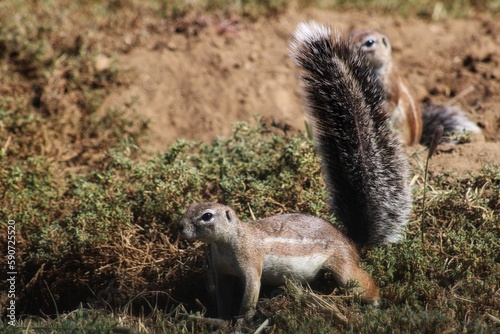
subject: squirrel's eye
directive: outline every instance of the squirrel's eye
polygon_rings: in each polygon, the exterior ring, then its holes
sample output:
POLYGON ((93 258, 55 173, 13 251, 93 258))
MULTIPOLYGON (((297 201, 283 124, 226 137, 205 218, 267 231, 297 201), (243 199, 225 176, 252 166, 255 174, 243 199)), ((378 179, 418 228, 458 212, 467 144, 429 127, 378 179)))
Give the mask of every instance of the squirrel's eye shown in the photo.
POLYGON ((367 40, 363 45, 367 47, 371 47, 374 43, 375 44, 376 41, 372 38, 371 38, 367 40))
POLYGON ((208 212, 204 214, 203 214, 201 218, 202 220, 206 222, 211 220, 213 216, 213 214, 209 212, 208 212))

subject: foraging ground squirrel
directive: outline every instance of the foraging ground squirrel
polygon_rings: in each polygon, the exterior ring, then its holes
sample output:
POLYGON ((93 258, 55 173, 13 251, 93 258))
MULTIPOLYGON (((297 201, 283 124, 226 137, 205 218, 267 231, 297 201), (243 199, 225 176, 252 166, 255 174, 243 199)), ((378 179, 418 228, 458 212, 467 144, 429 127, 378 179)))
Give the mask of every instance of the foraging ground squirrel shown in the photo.
POLYGON ((371 66, 375 69, 386 92, 386 98, 392 109, 392 120, 394 128, 400 132, 404 145, 411 146, 416 144, 429 145, 438 127, 442 125, 444 129, 443 141, 453 144, 449 137, 453 133, 459 134, 468 131, 474 134, 482 133, 478 126, 468 119, 466 115, 458 107, 432 104, 422 107, 415 97, 411 87, 401 75, 392 55, 392 48, 388 37, 380 32, 372 30, 353 31, 348 40, 367 55, 371 66))
POLYGON ((358 282, 357 292, 365 302, 375 303, 379 301, 378 289, 372 277, 359 266, 358 247, 367 247, 398 241, 402 238, 410 210, 411 202, 407 164, 401 143, 392 129, 383 88, 374 69, 365 55, 339 36, 332 36, 329 28, 313 22, 299 24, 290 44, 290 54, 301 71, 300 81, 308 119, 311 125, 327 188, 331 198, 331 208, 338 221, 345 226, 345 234, 325 220, 305 214, 289 214, 274 216, 254 222, 241 222, 231 208, 217 203, 199 203, 190 207, 179 221, 180 235, 190 240, 200 240, 210 245, 212 271, 215 277, 216 293, 219 316, 228 318, 231 314, 233 276, 241 278, 244 292, 239 314, 251 315, 256 305, 261 283, 283 284, 285 275, 307 283, 316 278, 321 270, 330 270, 340 286, 345 286, 350 279, 358 282))

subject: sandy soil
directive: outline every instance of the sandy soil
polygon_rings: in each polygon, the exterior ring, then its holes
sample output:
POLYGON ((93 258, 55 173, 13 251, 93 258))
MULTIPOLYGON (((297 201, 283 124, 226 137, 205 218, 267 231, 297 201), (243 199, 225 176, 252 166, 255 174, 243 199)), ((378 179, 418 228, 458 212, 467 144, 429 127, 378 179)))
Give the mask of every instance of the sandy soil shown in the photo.
MULTIPOLYGON (((483 130, 485 141, 450 147, 443 147, 432 161, 431 169, 463 173, 470 169, 477 170, 485 164, 500 163, 500 28, 500 24, 494 18, 483 16, 465 20, 445 20, 436 22, 412 18, 391 17, 357 12, 344 13, 307 9, 300 11, 291 10, 282 16, 251 23, 239 20, 219 20, 201 16, 188 26, 178 25, 177 32, 171 30, 151 37, 144 45, 118 57, 119 66, 130 69, 121 78, 123 85, 104 102, 102 108, 120 106, 135 99, 137 109, 150 119, 151 148, 161 151, 178 138, 208 141, 218 136, 228 136, 231 132, 231 124, 236 121, 252 121, 257 114, 291 126, 292 131, 301 131, 304 127, 303 107, 297 92, 296 72, 287 54, 287 43, 298 21, 314 19, 347 33, 354 29, 379 29, 391 38, 394 57, 420 100, 444 103, 451 102, 461 107, 483 130)), ((413 152, 420 152, 424 147, 416 147, 413 152)))

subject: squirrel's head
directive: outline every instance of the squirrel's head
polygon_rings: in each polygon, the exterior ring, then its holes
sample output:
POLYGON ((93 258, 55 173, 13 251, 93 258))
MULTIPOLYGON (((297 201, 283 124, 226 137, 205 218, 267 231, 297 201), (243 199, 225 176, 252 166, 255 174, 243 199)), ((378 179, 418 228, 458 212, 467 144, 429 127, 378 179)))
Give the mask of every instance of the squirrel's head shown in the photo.
POLYGON ((178 225, 181 236, 189 240, 199 240, 209 243, 218 241, 225 238, 232 233, 229 231, 234 227, 237 221, 236 215, 230 207, 216 203, 205 202, 192 205, 184 214, 179 221, 178 225))
POLYGON ((378 68, 382 66, 386 63, 391 60, 391 55, 392 51, 390 42, 387 36, 377 31, 371 30, 364 30, 360 31, 354 31, 350 34, 349 38, 349 42, 366 55, 369 60, 374 68, 378 68))

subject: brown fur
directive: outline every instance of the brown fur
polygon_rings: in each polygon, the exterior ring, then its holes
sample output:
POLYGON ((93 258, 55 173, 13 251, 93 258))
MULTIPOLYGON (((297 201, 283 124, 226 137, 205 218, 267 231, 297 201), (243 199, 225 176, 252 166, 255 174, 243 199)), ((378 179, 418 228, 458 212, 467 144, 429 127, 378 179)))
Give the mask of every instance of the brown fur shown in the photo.
POLYGON ((405 145, 410 146, 419 143, 422 133, 422 114, 419 103, 414 96, 411 88, 407 81, 402 77, 398 68, 392 57, 392 50, 388 37, 377 31, 366 30, 364 31, 356 31, 350 34, 350 42, 366 54, 369 59, 371 64, 376 70, 381 80, 386 91, 386 97, 390 104, 392 112, 391 118, 395 129, 401 133, 402 141, 405 145))
POLYGON ((200 240, 210 244, 210 255, 211 271, 214 276, 219 317, 229 318, 231 314, 233 277, 238 277, 242 279, 244 294, 239 313, 251 315, 257 303, 261 282, 276 285, 283 284, 285 277, 291 277, 303 282, 309 282, 315 279, 322 270, 330 270, 342 288, 351 280, 357 281, 359 286, 356 290, 366 302, 377 303, 379 299, 377 286, 371 276, 359 266, 359 258, 356 248, 350 240, 328 222, 320 218, 302 214, 286 214, 246 223, 241 222, 231 208, 217 203, 198 203, 189 208, 178 223, 181 235, 189 240, 200 240))

